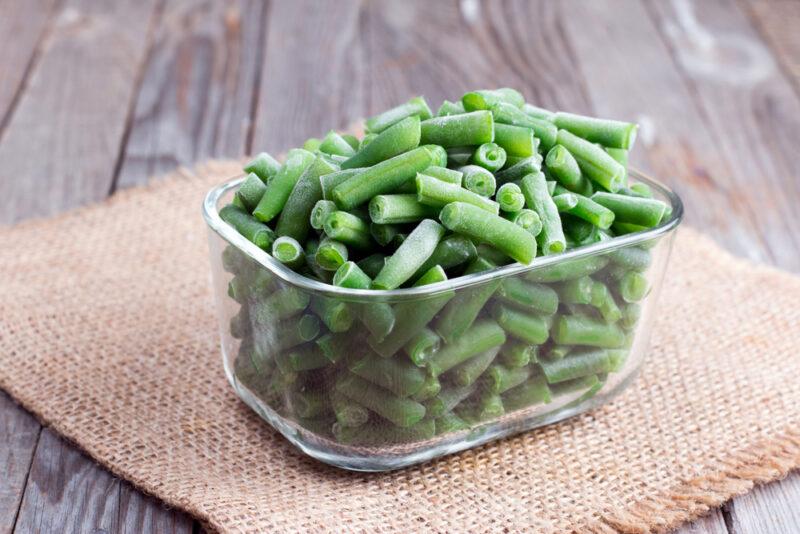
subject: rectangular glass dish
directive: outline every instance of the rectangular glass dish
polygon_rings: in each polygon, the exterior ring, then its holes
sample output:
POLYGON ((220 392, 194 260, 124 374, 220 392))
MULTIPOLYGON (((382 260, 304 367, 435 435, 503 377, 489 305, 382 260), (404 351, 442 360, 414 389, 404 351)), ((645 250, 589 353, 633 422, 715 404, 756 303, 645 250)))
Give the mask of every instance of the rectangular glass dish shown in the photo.
POLYGON ((537 257, 530 266, 514 264, 421 287, 384 291, 345 289, 307 278, 288 269, 220 219, 219 209, 230 201, 242 178, 233 179, 209 191, 202 208, 209 228, 210 257, 226 377, 240 398, 298 448, 314 458, 346 470, 390 471, 574 416, 609 401, 633 381, 644 360, 658 298, 675 231, 683 215, 680 199, 663 185, 632 170, 628 178, 649 185, 655 197, 669 204, 672 215, 658 227, 548 256, 537 257))

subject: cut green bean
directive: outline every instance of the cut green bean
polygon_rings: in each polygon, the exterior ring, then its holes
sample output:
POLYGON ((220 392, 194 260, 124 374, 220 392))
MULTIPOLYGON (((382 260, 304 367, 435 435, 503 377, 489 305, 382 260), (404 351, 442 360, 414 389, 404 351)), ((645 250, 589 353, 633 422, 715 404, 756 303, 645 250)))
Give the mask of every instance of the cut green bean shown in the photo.
POLYGON ((351 361, 356 356, 362 352, 360 345, 362 341, 352 335, 352 333, 327 333, 319 337, 315 340, 315 344, 330 363, 346 362, 351 361))
POLYGON ((526 382, 530 376, 531 372, 530 368, 524 367, 509 368, 499 364, 494 364, 488 370, 486 374, 488 378, 488 388, 492 393, 501 394, 526 382))
POLYGON ((417 393, 422 387, 425 381, 425 374, 423 370, 407 361, 395 358, 383 358, 370 356, 360 360, 350 367, 351 372, 372 383, 391 391, 399 397, 408 397, 417 393))
POLYGON ((324 223, 323 227, 326 235, 332 239, 343 243, 348 246, 359 249, 368 249, 371 244, 371 237, 369 224, 360 218, 347 212, 341 211, 336 211, 328 216, 324 223))
POLYGON ((275 351, 284 351, 305 343, 312 341, 317 338, 321 331, 321 324, 319 319, 315 315, 305 314, 298 319, 290 319, 281 323, 278 331, 282 334, 273 341, 274 347, 270 347, 275 351))
POLYGON ((335 390, 400 427, 410 427, 421 421, 425 415, 425 407, 421 404, 410 399, 397 397, 384 389, 374 385, 366 380, 354 375, 349 375, 336 382, 335 390))
POLYGON ((433 318, 453 297, 454 291, 446 291, 421 300, 399 303, 394 308, 395 321, 393 330, 382 338, 375 336, 370 337, 369 344, 376 352, 385 357, 391 356, 399 350, 426 325, 430 322, 433 318))
POLYGON ((384 266, 386 257, 382 254, 378 253, 374 253, 357 262, 358 267, 370 278, 374 278, 384 266))
POLYGON ((625 168, 610 156, 600 147, 565 130, 558 130, 557 142, 568 150, 577 161, 582 173, 587 177, 609 191, 615 192, 624 185, 626 174, 625 168))
POLYGON ((236 198, 238 198, 242 205, 248 212, 252 212, 258 204, 263 195, 266 190, 266 186, 260 177, 254 173, 250 173, 240 186, 236 194, 236 198))
POLYGON ((276 357, 276 362, 280 370, 284 373, 300 372, 323 368, 330 364, 329 360, 315 344, 306 344, 286 352, 279 353, 276 357))
POLYGON ((477 165, 491 172, 495 172, 502 168, 505 164, 507 155, 505 149, 495 143, 484 143, 475 149, 470 158, 470 163, 477 165))
POLYGON ((476 382, 484 373, 494 361, 500 349, 500 345, 496 345, 488 350, 474 356, 454 368, 448 372, 448 376, 451 377, 454 383, 459 386, 468 386, 476 382))
POLYGON ((446 149, 448 166, 458 167, 466 165, 471 162, 470 161, 475 148, 471 146, 464 146, 460 147, 451 147, 446 149))
MULTIPOLYGON (((495 194, 496 186, 496 181, 492 173, 480 166, 474 165, 468 165, 459 169, 463 174, 463 186, 469 191, 482 197, 490 197, 495 194)), ((492 212, 497 213, 494 209, 494 202, 492 212)))
POLYGON ((576 207, 578 203, 578 195, 571 193, 563 193, 552 196, 553 201, 557 208, 560 213, 565 212, 569 213, 572 209, 576 207))
POLYGON ((392 256, 387 259, 383 268, 373 281, 372 289, 394 289, 406 282, 431 255, 444 234, 444 228, 433 220, 427 219, 421 222, 395 252, 392 256))
POLYGON ((522 108, 525 113, 531 117, 539 119, 543 119, 551 122, 555 115, 555 113, 546 109, 539 107, 533 105, 528 103, 525 103, 522 108))
POLYGON ((558 128, 550 121, 532 117, 519 108, 503 103, 498 103, 490 107, 496 123, 529 128, 533 131, 536 138, 539 139, 542 150, 546 152, 557 143, 557 134, 558 128))
POLYGON ((326 219, 332 213, 338 210, 335 203, 329 200, 319 200, 314 206, 310 215, 310 223, 311 227, 317 230, 322 230, 326 219))
POLYGON ((371 220, 375 223, 382 224, 396 224, 418 222, 424 219, 437 217, 440 210, 435 207, 420 203, 416 194, 393 194, 391 195, 377 195, 369 202, 369 212, 371 220))
POLYGON ((336 168, 319 156, 307 167, 294 186, 281 211, 276 227, 276 233, 280 236, 289 236, 301 242, 305 241, 311 226, 310 219, 311 212, 318 201, 322 199, 322 191, 320 183, 320 176, 335 171, 336 168))
POLYGON ((478 145, 494 141, 494 123, 491 112, 484 110, 455 115, 431 118, 422 122, 420 126, 421 130, 421 143, 438 145, 444 148, 471 145, 478 145))
POLYGON ((463 431, 467 430, 471 427, 468 423, 455 414, 448 412, 435 419, 436 433, 437 435, 441 435, 463 431))
MULTIPOLYGON (((429 176, 419 173, 416 178, 417 194, 417 199, 420 203, 437 208, 456 202, 466 203, 477 207, 491 214, 495 214, 499 213, 499 205, 490 199, 463 188, 454 184, 450 184, 429 176)), ((491 176, 488 171, 482 170, 491 176)))
POLYGON ((352 177, 364 171, 364 168, 351 168, 353 169, 348 169, 336 171, 320 176, 320 180, 322 191, 323 200, 332 200, 332 192, 335 187, 352 177))
POLYGON ((568 345, 583 345, 604 348, 619 348, 625 346, 626 336, 622 330, 615 325, 596 320, 586 316, 576 315, 565 315, 556 319, 551 333, 553 339, 557 344, 568 345))
MULTIPOLYGON (((430 176, 451 184, 462 185, 463 173, 457 170, 446 168, 448 167, 434 166, 427 167, 423 173, 424 175, 430 176)), ((416 188, 415 183, 409 181, 414 187, 414 192, 416 192, 416 188)))
POLYGON ((327 271, 337 271, 348 259, 348 250, 345 244, 332 239, 326 238, 320 244, 315 254, 314 258, 317 264, 323 269, 327 271))
MULTIPOLYGON (((614 212, 596 201, 586 196, 573 194, 576 200, 574 207, 564 210, 569 214, 584 220, 601 229, 605 230, 611 227, 614 222, 616 217, 614 212)), ((564 195, 567 189, 557 186, 555 192, 558 196, 564 195)))
POLYGON ((581 173, 578 163, 569 151, 561 145, 556 145, 548 151, 545 161, 549 174, 559 182, 566 189, 573 192, 584 194, 589 186, 587 179, 581 173))
MULTIPOLYGON (((628 164, 628 150, 618 148, 614 148, 606 146, 605 149, 608 154, 620 164, 627 168, 628 164)), ((641 196, 647 196, 646 194, 641 196)))
POLYGON ((500 326, 509 334, 514 337, 534 345, 538 345, 544 343, 549 337, 548 321, 543 317, 522 312, 503 305, 499 304, 493 307, 492 315, 500 326))
POLYGON ((354 149, 346 139, 333 130, 330 130, 322 141, 319 147, 319 151, 331 155, 343 156, 348 158, 354 155, 356 151, 354 149))
POLYGON ((638 126, 632 123, 589 117, 563 112, 557 112, 553 120, 556 126, 588 141, 612 148, 628 150, 632 147, 635 141, 638 126))
POLYGON ((573 347, 565 345, 552 345, 547 351, 543 353, 542 358, 544 360, 551 361, 563 359, 565 357, 569 354, 573 347))
POLYGON ((518 212, 524 208, 525 202, 525 198, 521 190, 517 184, 513 183, 508 183, 501 185, 496 194, 496 199, 499 205, 501 211, 508 212, 518 212))
POLYGON ((612 263, 628 270, 640 271, 644 271, 650 266, 652 258, 650 252, 644 248, 632 246, 628 246, 611 251, 608 256, 612 263))
POLYGON ((473 242, 469 239, 460 235, 453 235, 443 238, 436 247, 431 255, 422 265, 411 279, 417 279, 430 269, 437 265, 446 270, 473 261, 477 256, 477 251, 473 242))
POLYGON ((457 414, 474 424, 479 422, 497 418, 503 415, 505 410, 501 396, 488 391, 480 392, 472 405, 468 407, 461 407, 456 410, 457 414))
POLYGON ((304 391, 293 391, 289 397, 289 402, 292 410, 297 417, 304 418, 312 418, 317 417, 325 413, 329 407, 324 396, 320 392, 304 391))
POLYGON ((527 127, 504 124, 498 122, 495 126, 495 143, 504 149, 507 155, 519 157, 530 157, 537 153, 538 142, 534 136, 533 130, 527 127))
POLYGON ((244 166, 243 170, 247 173, 255 173, 261 180, 265 184, 271 180, 278 172, 282 165, 269 154, 265 152, 261 152, 253 159, 244 166))
POLYGON ((463 387, 450 386, 442 389, 438 396, 425 403, 429 417, 439 417, 451 411, 476 391, 476 384, 463 387))
POLYGON ((642 273, 631 271, 625 274, 619 281, 619 293, 623 300, 628 303, 640 302, 647 294, 649 288, 647 279, 642 273))
POLYGON ((329 330, 335 333, 342 332, 349 330, 352 325, 354 318, 350 306, 346 302, 336 299, 328 297, 317 296, 311 299, 311 309, 323 322, 327 326, 329 330))
POLYGON ((475 355, 505 343, 506 336, 502 328, 494 321, 490 319, 484 319, 474 323, 463 335, 444 346, 434 355, 430 358, 429 367, 432 373, 438 376, 475 355))
MULTIPOLYGON (((603 384, 595 373, 582 377, 551 384, 550 388, 554 397, 558 397, 567 395, 571 395, 580 392, 584 392, 588 393, 603 384)), ((588 397, 582 395, 574 402, 578 402, 588 397)))
MULTIPOLYGON (((491 280, 474 288, 470 288, 459 291, 453 300, 447 305, 438 319, 435 326, 436 331, 446 343, 451 343, 458 339, 470 328, 488 300, 497 290, 501 282, 500 280, 491 280)), ((479 256, 470 266, 467 270, 475 273, 492 269, 494 265, 479 256)))
POLYGON ((402 228, 398 225, 394 224, 380 224, 373 222, 370 225, 370 233, 373 239, 381 246, 386 246, 390 244, 396 236, 400 233, 402 228))
POLYGON ((316 159, 313 153, 303 149, 292 149, 288 153, 284 164, 269 183, 259 203, 253 212, 254 217, 263 222, 269 222, 281 212, 296 184, 300 178, 316 159))
POLYGON ((412 396, 412 399, 418 402, 425 402, 439 394, 442 386, 438 378, 430 373, 427 373, 423 386, 419 389, 417 393, 412 396))
POLYGON ((545 285, 525 281, 517 277, 511 277, 504 280, 498 292, 498 296, 503 301, 526 311, 531 311, 548 315, 554 314, 558 310, 559 299, 558 295, 552 287, 545 285))
POLYGON ((540 171, 539 173, 526 175, 520 183, 520 187, 526 200, 526 205, 531 209, 537 212, 542 222, 542 229, 536 239, 540 243, 544 255, 562 252, 566 247, 566 241, 557 207, 548 192, 545 177, 540 171))
POLYGON ((456 102, 452 102, 448 100, 444 100, 435 115, 439 117, 451 115, 462 114, 466 112, 463 105, 460 101, 456 102))
POLYGON ((507 391, 503 396, 504 405, 507 411, 512 411, 517 410, 542 403, 549 403, 551 399, 550 389, 543 375, 537 375, 533 376, 526 382, 507 391))
MULTIPOLYGON (((432 165, 437 165, 438 151, 422 146, 383 161, 351 177, 334 188, 331 195, 336 204, 344 209, 351 209, 383 193, 388 193, 394 190, 405 182, 414 178, 417 173, 432 165)), ((368 150, 377 140, 367 146, 368 150)), ((391 131, 387 130, 381 136, 391 131)))
POLYGON ((618 321, 622 318, 622 312, 618 306, 611 292, 606 285, 601 282, 594 281, 592 288, 592 297, 591 302, 592 306, 596 307, 601 314, 604 320, 608 323, 614 323, 618 321))
POLYGON ((500 88, 492 90, 480 90, 468 92, 462 96, 461 102, 465 110, 469 111, 490 109, 492 105, 500 103, 511 105, 517 108, 521 108, 524 104, 524 96, 513 88, 500 88))
POLYGON ((302 246, 293 238, 286 236, 281 236, 276 239, 272 246, 272 256, 277 260, 291 269, 298 269, 305 261, 305 255, 302 246))
POLYGON ((432 114, 428 105, 423 96, 417 96, 412 98, 407 102, 390 109, 370 118, 366 119, 365 126, 368 133, 380 133, 388 128, 405 119, 412 116, 416 116, 421 120, 425 120, 431 118, 432 114))
POLYGON ((377 447, 388 445, 393 445, 423 441, 433 438, 436 432, 435 420, 431 419, 426 419, 407 427, 401 427, 388 424, 368 424, 353 428, 344 427, 334 424, 332 431, 337 441, 342 444, 377 447))
POLYGON ((537 361, 538 353, 538 346, 529 344, 514 338, 510 338, 501 349, 500 354, 498 358, 501 363, 507 367, 512 368, 518 368, 527 366, 530 363, 537 361))
POLYGON ((424 272, 414 284, 415 287, 425 285, 442 282, 447 280, 447 276, 443 268, 439 265, 435 265, 435 266, 424 272))
POLYGON ((476 206, 462 202, 454 202, 445 206, 440 213, 440 219, 445 226, 452 231, 463 234, 491 245, 522 264, 530 264, 536 254, 536 238, 530 233, 515 224, 476 206))
POLYGON ((622 317, 619 323, 622 328, 630 330, 636 326, 641 316, 642 311, 641 305, 637 303, 629 303, 622 308, 622 317))
POLYGON ((352 428, 358 427, 365 424, 369 418, 369 413, 367 409, 334 390, 331 394, 331 407, 338 423, 341 427, 352 428))
POLYGON ((590 304, 592 301, 592 294, 594 281, 589 276, 585 276, 577 278, 559 283, 556 288, 559 298, 564 304, 590 304))
POLYGON ((276 237, 273 231, 267 226, 248 213, 244 209, 231 205, 227 205, 220 210, 219 214, 221 219, 230 225, 245 238, 250 241, 263 250, 270 250, 271 247, 276 237))
POLYGON ((320 144, 321 146, 322 139, 312 137, 307 139, 303 144, 303 149, 313 153, 314 152, 318 151, 320 144))
POLYGON ((418 366, 423 366, 434 353, 438 351, 441 345, 441 338, 434 332, 430 329, 426 327, 421 330, 405 344, 404 349, 413 363, 418 366))
POLYGON ((658 225, 661 221, 666 208, 666 204, 660 200, 629 196, 618 194, 602 192, 597 192, 590 198, 595 202, 604 206, 615 213, 615 222, 633 224, 650 228, 658 225))
POLYGON ((496 173, 495 177, 498 184, 503 184, 511 182, 517 182, 529 174, 533 174, 538 173, 541 169, 540 163, 536 157, 529 157, 521 160, 513 165, 502 170, 496 173))
POLYGON ((524 208, 517 212, 503 214, 510 221, 526 230, 535 237, 541 233, 543 225, 539 216, 536 212, 530 209, 524 208))
POLYGON ((382 131, 365 146, 341 164, 342 169, 346 169, 372 166, 393 158, 419 146, 420 142, 420 117, 413 115, 401 120, 382 131))
POLYGON ((541 362, 540 366, 548 383, 553 384, 600 373, 606 373, 611 370, 612 364, 608 350, 591 348, 573 351, 563 359, 558 360, 541 362))
POLYGON ((608 259, 602 256, 590 256, 559 263, 529 272, 525 277, 529 280, 536 282, 548 283, 572 279, 592 274, 600 270, 608 264, 608 259))
POLYGON ((364 273, 362 269, 355 263, 351 261, 347 261, 338 268, 334 276, 333 281, 334 285, 341 287, 357 289, 364 289, 368 288, 371 281, 370 277, 364 273))

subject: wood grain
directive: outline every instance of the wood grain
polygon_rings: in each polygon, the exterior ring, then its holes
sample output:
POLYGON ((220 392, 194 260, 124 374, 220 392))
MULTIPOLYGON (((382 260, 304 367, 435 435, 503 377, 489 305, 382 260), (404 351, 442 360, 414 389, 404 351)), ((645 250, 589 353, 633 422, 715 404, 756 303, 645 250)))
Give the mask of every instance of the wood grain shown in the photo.
POLYGON ((120 490, 120 519, 119 524, 120 534, 136 534, 147 533, 170 534, 192 534, 194 526, 194 520, 180 511, 168 508, 161 502, 140 492, 126 483, 122 483, 120 490))
POLYGON ((771 46, 775 54, 776 59, 793 82, 795 90, 800 95, 800 31, 800 3, 795 0, 747 0, 742 3, 749 12, 755 27, 759 29, 763 37, 771 46))
POLYGON ((781 482, 757 486, 750 492, 735 499, 724 507, 729 517, 728 525, 730 534, 796 534, 800 528, 800 473, 794 472, 781 482))
POLYGON ((277 154, 289 148, 302 145, 306 138, 323 136, 330 128, 345 129, 352 121, 364 116, 364 51, 360 41, 360 0, 345 0, 322 4, 311 0, 277 1, 270 7, 266 49, 262 66, 262 78, 259 91, 252 151, 257 152, 265 150, 277 154))
POLYGON ((28 477, 34 452, 41 428, 37 421, 28 413, 12 401, 8 395, 0 390, 0 482, 0 534, 12 533, 28 477))
POLYGON ((102 199, 107 195, 120 150, 138 73, 146 51, 148 30, 155 0, 130 0, 115 2, 104 2, 93 0, 67 0, 59 12, 23 93, 0 141, 0 160, 3 164, 0 186, 0 223, 8 223, 29 217, 44 217, 74 206, 102 199))
POLYGON ((36 56, 37 47, 45 33, 55 0, 33 0, 25 2, 15 2, 11 0, 2 0, 0 4, 0 70, 0 136, 2 135, 3 125, 7 123, 15 103, 36 56))
POLYGON ((800 271, 800 209, 794 199, 800 197, 800 161, 797 157, 797 141, 800 137, 800 100, 772 57, 768 48, 753 29, 747 16, 734 1, 727 0, 708 0, 696 3, 647 1, 648 6, 663 37, 669 45, 676 64, 691 90, 720 153, 728 161, 732 186, 730 194, 745 210, 745 219, 751 222, 765 248, 771 263, 789 270, 800 271), (699 31, 685 21, 691 18, 695 20, 699 31))
POLYGON ((265 21, 266 3, 259 0, 169 0, 164 6, 155 31, 153 46, 146 65, 137 99, 130 133, 115 186, 119 188, 145 183, 150 176, 158 176, 178 166, 213 157, 239 157, 248 151, 247 143, 260 71, 265 21))
POLYGON ((709 513, 688 524, 676 529, 672 534, 729 534, 722 511, 718 509, 714 509, 709 513))
POLYGON ((43 429, 32 464, 28 482, 17 520, 15 532, 22 534, 34 532, 118 532, 119 518, 119 481, 106 471, 98 468, 96 464, 48 429, 43 429))

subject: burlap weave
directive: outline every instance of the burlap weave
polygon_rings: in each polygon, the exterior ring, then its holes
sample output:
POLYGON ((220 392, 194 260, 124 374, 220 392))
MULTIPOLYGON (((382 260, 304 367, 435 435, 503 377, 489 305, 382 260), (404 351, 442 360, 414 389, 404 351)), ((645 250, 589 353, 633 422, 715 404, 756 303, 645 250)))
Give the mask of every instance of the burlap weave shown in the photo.
POLYGON ((206 232, 198 207, 208 187, 238 173, 237 162, 211 162, 193 173, 185 171, 153 187, 121 193, 104 205, 80 210, 53 220, 26 223, 0 233, 0 387, 112 471, 175 506, 185 509, 216 529, 229 532, 326 531, 412 532, 417 531, 658 531, 697 516, 756 483, 780 477, 800 463, 800 279, 733 258, 696 233, 684 228, 678 236, 646 366, 635 384, 611 404, 571 420, 416 467, 388 474, 355 474, 331 468, 302 456, 239 401, 223 377, 209 277, 206 232))

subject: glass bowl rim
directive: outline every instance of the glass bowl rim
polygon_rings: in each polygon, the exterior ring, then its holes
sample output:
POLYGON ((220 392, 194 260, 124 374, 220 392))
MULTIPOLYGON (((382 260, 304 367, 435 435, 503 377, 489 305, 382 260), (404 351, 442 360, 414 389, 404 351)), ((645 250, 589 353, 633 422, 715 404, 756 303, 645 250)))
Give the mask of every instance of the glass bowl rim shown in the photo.
POLYGON ((409 300, 421 297, 431 297, 447 292, 480 284, 492 280, 522 274, 571 260, 588 257, 651 240, 667 234, 677 228, 683 217, 683 203, 677 194, 661 182, 635 169, 628 168, 628 175, 656 190, 669 201, 673 212, 668 220, 656 227, 573 249, 567 252, 545 256, 537 256, 529 266, 515 263, 487 271, 463 276, 424 286, 387 290, 359 289, 343 288, 308 278, 286 267, 223 221, 219 215, 217 205, 221 198, 245 179, 244 175, 234 177, 212 188, 205 196, 202 207, 203 216, 209 228, 222 238, 285 282, 306 290, 337 298, 351 298, 362 302, 372 300, 382 301, 390 298, 394 301, 409 300))

